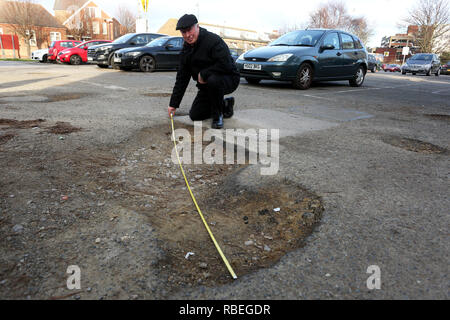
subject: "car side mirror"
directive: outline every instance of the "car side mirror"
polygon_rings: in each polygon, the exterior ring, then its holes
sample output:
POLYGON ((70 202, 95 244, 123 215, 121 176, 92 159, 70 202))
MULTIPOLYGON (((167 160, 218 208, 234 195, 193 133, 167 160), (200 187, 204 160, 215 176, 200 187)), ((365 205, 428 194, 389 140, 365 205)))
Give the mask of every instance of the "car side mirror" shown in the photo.
POLYGON ((320 48, 322 52, 326 50, 331 50, 335 49, 335 46, 331 44, 326 44, 328 45, 322 45, 320 48))
POLYGON ((88 50, 88 46, 86 46, 82 49, 87 50, 88 50))

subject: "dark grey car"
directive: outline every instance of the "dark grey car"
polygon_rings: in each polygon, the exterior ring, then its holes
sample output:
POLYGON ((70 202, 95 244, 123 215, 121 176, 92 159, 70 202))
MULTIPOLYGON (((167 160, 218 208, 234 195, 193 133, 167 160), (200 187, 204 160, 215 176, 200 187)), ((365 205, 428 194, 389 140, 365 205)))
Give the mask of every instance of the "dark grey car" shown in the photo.
POLYGON ((402 74, 411 73, 414 75, 418 73, 423 73, 430 77, 432 73, 439 77, 441 70, 441 66, 439 57, 435 54, 429 53, 419 53, 421 54, 416 54, 407 60, 405 64, 402 67, 402 74))
POLYGON ((367 60, 367 52, 362 43, 356 36, 339 30, 321 29, 323 30, 299 30, 288 33, 275 40, 267 46, 254 49, 243 54, 235 61, 241 75, 250 83, 255 84, 264 79, 291 81, 295 88, 304 90, 309 88, 313 81, 325 81, 348 80, 350 85, 358 87, 363 84, 368 67, 367 60))

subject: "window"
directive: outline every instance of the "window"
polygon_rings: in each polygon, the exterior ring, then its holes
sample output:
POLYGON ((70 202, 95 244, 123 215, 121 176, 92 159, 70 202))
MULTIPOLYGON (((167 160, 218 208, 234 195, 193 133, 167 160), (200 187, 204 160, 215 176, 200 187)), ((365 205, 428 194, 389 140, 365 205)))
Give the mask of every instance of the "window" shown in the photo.
POLYGON ((94 21, 93 24, 93 33, 96 34, 100 34, 100 26, 98 21, 94 21))
POLYGON ((352 38, 354 38, 354 42, 357 49, 362 49, 363 47, 362 43, 361 43, 360 39, 359 39, 355 37, 352 38))
MULTIPOLYGON (((32 35, 29 41, 30 46, 36 46, 36 34, 34 30, 32 30, 32 35)), ((29 30, 28 29, 26 32, 27 38, 30 34, 29 30)), ((26 41, 24 38, 24 42, 26 45, 26 41)))
POLYGON ((173 48, 176 49, 181 49, 183 45, 183 39, 179 38, 175 39, 173 39, 168 42, 167 44, 173 45, 173 48))
POLYGON ((353 40, 353 39, 350 35, 341 33, 342 45, 343 49, 354 49, 355 47, 353 40))
POLYGON ((108 32, 107 27, 107 23, 105 22, 103 22, 103 27, 102 25, 103 31, 103 35, 107 35, 108 32))
POLYGON ((148 43, 150 41, 147 41, 147 36, 145 35, 139 35, 135 37, 132 41, 133 42, 136 44, 142 44, 144 45, 148 43))
POLYGON ((333 45, 335 49, 339 50, 340 49, 340 45, 338 33, 334 32, 332 33, 328 33, 330 34, 326 35, 323 41, 323 45, 333 45))
POLYGON ((61 33, 59 32, 50 32, 50 41, 53 41, 51 42, 61 40, 61 33))

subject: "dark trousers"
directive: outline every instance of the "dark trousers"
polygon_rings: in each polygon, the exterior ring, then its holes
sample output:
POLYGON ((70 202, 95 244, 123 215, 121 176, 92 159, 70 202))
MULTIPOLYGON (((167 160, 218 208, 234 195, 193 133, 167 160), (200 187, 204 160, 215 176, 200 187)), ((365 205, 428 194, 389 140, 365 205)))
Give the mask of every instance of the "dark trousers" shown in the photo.
POLYGON ((196 97, 193 102, 189 115, 192 121, 201 121, 209 118, 218 119, 223 112, 224 104, 224 95, 234 92, 238 87, 240 80, 240 76, 236 75, 220 75, 212 74, 207 80, 207 84, 197 84, 198 92, 196 97))

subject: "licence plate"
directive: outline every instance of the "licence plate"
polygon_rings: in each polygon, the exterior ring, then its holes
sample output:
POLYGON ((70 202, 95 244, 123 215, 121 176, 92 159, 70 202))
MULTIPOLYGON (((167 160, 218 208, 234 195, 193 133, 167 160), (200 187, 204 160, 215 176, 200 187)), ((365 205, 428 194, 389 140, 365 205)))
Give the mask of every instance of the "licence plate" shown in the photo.
POLYGON ((87 61, 88 60, 89 61, 93 61, 93 57, 88 57, 87 61))
POLYGON ((251 70, 261 70, 261 68, 262 66, 258 64, 244 64, 244 69, 251 70))
POLYGON ((121 62, 121 58, 115 57, 114 58, 114 62, 119 63, 121 62))

